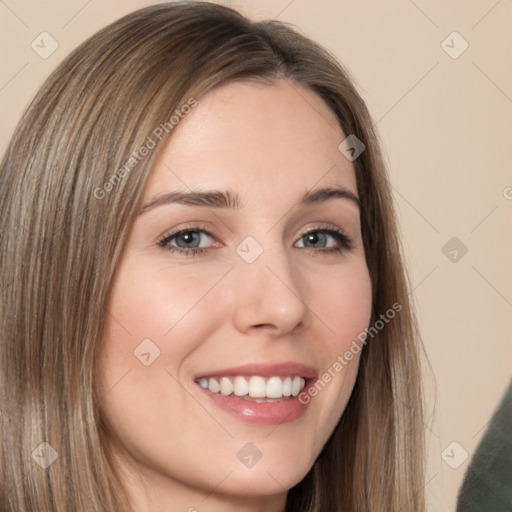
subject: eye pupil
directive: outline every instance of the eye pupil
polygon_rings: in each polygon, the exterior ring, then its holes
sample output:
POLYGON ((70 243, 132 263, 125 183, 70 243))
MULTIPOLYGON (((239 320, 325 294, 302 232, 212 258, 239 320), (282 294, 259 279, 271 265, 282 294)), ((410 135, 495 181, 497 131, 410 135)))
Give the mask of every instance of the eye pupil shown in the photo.
POLYGON ((307 235, 307 242, 312 244, 315 245, 323 241, 325 242, 326 235, 323 233, 314 232, 316 233, 310 233, 307 235))
MULTIPOLYGON (((179 247, 191 247, 193 242, 198 243, 200 238, 198 233, 196 232, 191 231, 180 234, 176 238, 176 242, 179 247), (180 240, 185 242, 185 244, 184 245, 180 244, 180 240)), ((197 245, 192 246, 197 248, 197 245)))

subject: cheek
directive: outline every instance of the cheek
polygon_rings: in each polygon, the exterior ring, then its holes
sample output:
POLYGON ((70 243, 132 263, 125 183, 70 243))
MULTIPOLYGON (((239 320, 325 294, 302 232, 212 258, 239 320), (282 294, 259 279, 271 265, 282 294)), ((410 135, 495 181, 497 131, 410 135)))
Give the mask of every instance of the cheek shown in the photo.
MULTIPOLYGON (((339 421, 353 390, 359 367, 359 361, 363 344, 365 330, 370 322, 372 306, 372 289, 370 277, 366 265, 362 263, 344 269, 340 273, 321 280, 323 287, 321 293, 311 293, 311 308, 317 315, 318 324, 323 325, 323 342, 318 344, 317 354, 319 354, 320 366, 319 379, 304 397, 315 411, 315 429, 323 434, 318 437, 324 442, 339 421)), ((320 441, 317 449, 321 449, 320 441)))
MULTIPOLYGON (((187 432, 198 434, 193 419, 199 417, 204 421, 204 413, 183 389, 180 382, 183 364, 192 352, 206 340, 219 319, 206 297, 223 272, 211 272, 206 275, 194 275, 190 272, 179 272, 164 268, 147 270, 147 266, 128 260, 119 267, 118 277, 113 284, 106 320, 106 325, 97 365, 97 387, 101 413, 109 427, 109 440, 119 439, 122 450, 126 449, 129 456, 150 465, 155 461, 160 461, 162 453, 171 458, 174 453, 178 461, 185 457, 172 439, 181 438, 192 458, 197 440, 187 439, 187 432), (146 367, 147 358, 151 362, 146 367)), ((223 433, 210 428, 212 438, 223 433)))
POLYGON ((130 372, 130 379, 139 380, 135 393, 152 385, 148 380, 159 374, 165 380, 169 379, 166 369, 179 377, 183 361, 203 342, 222 320, 213 289, 225 272, 224 268, 210 268, 210 272, 200 272, 180 271, 156 265, 151 266, 135 257, 127 257, 121 264, 112 286, 112 291, 107 309, 106 326, 99 352, 97 372, 97 390, 100 397, 120 382, 124 375, 130 372))
POLYGON ((114 332, 126 337, 127 333, 134 344, 148 338, 166 343, 189 317, 194 316, 199 308, 204 319, 208 320, 208 310, 198 307, 205 297, 214 286, 223 272, 214 268, 207 272, 195 272, 158 266, 148 269, 147 263, 135 258, 119 268, 119 277, 114 284, 109 308, 114 332))
POLYGON ((319 321, 324 324, 327 334, 325 338, 326 342, 325 351, 331 358, 344 352, 350 345, 367 327, 371 317, 372 301, 372 289, 370 277, 366 266, 362 261, 356 264, 325 276, 321 279, 317 279, 313 285, 316 289, 316 294, 312 289, 310 293, 310 307, 318 317, 319 321))

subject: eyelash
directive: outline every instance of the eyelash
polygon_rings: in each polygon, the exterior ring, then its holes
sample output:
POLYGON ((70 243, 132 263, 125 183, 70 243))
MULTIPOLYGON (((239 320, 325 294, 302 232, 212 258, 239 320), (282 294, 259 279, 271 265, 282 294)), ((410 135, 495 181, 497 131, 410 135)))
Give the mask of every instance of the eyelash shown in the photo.
MULTIPOLYGON (((208 252, 210 248, 191 248, 187 249, 168 245, 171 240, 180 235, 190 232, 201 232, 214 239, 212 234, 202 226, 186 227, 171 233, 166 233, 158 242, 158 246, 165 250, 175 254, 180 254, 189 257, 194 257, 208 252)), ((299 238, 299 240, 312 233, 324 233, 333 237, 338 242, 339 246, 326 249, 318 249, 308 248, 313 255, 324 254, 338 254, 352 249, 352 240, 340 229, 329 226, 315 228, 302 233, 299 238)))

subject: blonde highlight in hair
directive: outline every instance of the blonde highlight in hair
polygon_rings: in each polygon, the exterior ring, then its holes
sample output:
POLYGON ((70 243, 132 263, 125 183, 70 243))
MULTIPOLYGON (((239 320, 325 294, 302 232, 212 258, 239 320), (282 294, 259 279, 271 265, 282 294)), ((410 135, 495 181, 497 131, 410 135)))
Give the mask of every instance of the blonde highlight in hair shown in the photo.
POLYGON ((45 83, 19 123, 1 165, 0 199, 2 240, 0 290, 0 510, 7 512, 48 512, 132 510, 104 442, 104 426, 99 415, 95 373, 98 342, 102 336, 111 281, 138 208, 145 181, 172 130, 164 132, 153 149, 140 156, 155 128, 169 121, 176 110, 221 84, 242 79, 270 84, 279 78, 306 86, 320 96, 335 113, 345 134, 355 134, 367 148, 354 163, 360 200, 362 233, 373 290, 372 324, 397 301, 402 307, 400 313, 364 345, 356 386, 340 422, 306 478, 288 492, 287 510, 296 512, 394 510, 424 512, 423 435, 419 353, 420 341, 407 287, 390 188, 374 127, 365 105, 340 64, 320 46, 278 21, 252 22, 230 8, 203 2, 179 2, 153 6, 131 13, 100 31, 71 53, 45 83), (37 463, 37 448, 45 441, 56 451, 57 459, 46 468, 37 463))

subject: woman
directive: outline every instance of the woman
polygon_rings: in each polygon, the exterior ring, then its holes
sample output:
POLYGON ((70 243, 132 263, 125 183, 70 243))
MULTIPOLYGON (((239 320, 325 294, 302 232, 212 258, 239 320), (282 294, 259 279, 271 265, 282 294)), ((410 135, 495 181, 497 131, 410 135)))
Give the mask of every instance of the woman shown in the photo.
POLYGON ((93 36, 70 55, 48 79, 19 124, 1 166, 2 298, 1 382, 2 438, 1 459, 2 511, 99 511, 220 510, 313 511, 424 510, 422 409, 418 351, 420 345, 406 284, 389 186, 373 126, 365 106, 344 70, 325 50, 280 22, 252 22, 231 9, 203 2, 156 5, 128 15, 93 36))

